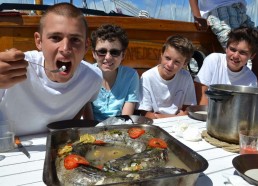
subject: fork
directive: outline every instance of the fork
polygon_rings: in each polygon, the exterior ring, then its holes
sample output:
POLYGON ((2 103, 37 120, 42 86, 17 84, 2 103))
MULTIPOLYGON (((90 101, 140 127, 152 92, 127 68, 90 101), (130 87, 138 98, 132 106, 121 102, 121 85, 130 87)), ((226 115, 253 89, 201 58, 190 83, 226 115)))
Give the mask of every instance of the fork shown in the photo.
POLYGON ((62 72, 66 70, 66 66, 63 65, 63 66, 58 69, 52 70, 45 68, 44 66, 37 63, 31 62, 28 63, 35 64, 42 67, 46 70, 51 72, 54 73, 62 72))

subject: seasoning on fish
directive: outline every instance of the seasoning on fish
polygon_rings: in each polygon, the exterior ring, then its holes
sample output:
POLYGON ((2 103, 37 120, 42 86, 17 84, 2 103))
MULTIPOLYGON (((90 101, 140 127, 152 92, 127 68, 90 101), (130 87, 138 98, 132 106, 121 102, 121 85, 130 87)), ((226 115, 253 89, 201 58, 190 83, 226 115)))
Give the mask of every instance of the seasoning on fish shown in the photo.
POLYGON ((149 140, 148 145, 153 148, 163 148, 164 149, 168 147, 166 142, 163 140, 159 138, 153 138, 149 140))
POLYGON ((160 167, 165 166, 165 165, 168 160, 168 153, 167 149, 153 148, 149 149, 147 149, 144 151, 140 153, 136 153, 131 155, 127 155, 120 158, 111 160, 105 163, 103 168, 104 170, 123 171, 136 171, 149 169, 155 167, 160 167))
POLYGON ((101 140, 96 140, 95 139, 94 144, 103 145, 105 144, 105 142, 101 140))
POLYGON ((129 136, 134 139, 138 138, 139 137, 145 133, 145 130, 141 128, 133 127, 134 128, 130 128, 128 131, 129 136))
POLYGON ((77 167, 81 164, 85 165, 89 165, 89 162, 83 157, 75 154, 71 154, 67 156, 66 156, 64 160, 64 167, 69 170, 72 169, 76 168, 77 167))
POLYGON ((87 143, 92 143, 96 140, 94 136, 86 133, 87 134, 85 134, 81 136, 80 137, 80 142, 87 143))
POLYGON ((72 145, 70 144, 65 145, 62 149, 61 147, 58 151, 58 156, 61 156, 68 153, 72 151, 72 145))

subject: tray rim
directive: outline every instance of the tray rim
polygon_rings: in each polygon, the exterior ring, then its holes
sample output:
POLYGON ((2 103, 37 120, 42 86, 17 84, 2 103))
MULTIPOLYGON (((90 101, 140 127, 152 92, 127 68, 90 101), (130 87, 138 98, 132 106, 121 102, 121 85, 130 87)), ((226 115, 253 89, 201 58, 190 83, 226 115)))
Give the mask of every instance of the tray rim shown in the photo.
MULTIPOLYGON (((208 161, 203 157, 199 154, 187 146, 182 143, 171 135, 166 131, 160 127, 155 125, 143 124, 133 124, 133 127, 142 127, 153 128, 161 131, 164 135, 169 136, 170 140, 172 141, 178 145, 182 146, 185 150, 189 151, 189 153, 193 154, 194 158, 198 159, 201 163, 201 168, 198 170, 191 171, 186 173, 182 173, 169 176, 161 176, 157 178, 153 178, 145 180, 140 180, 133 182, 129 182, 132 183, 143 183, 152 180, 169 179, 173 177, 178 177, 199 174, 207 169, 209 165, 208 161)), ((97 127, 77 128, 71 128, 59 130, 51 131, 50 132, 47 137, 47 147, 46 151, 44 164, 43 171, 43 180, 46 185, 48 185, 51 179, 52 180, 54 180, 51 177, 49 174, 49 169, 47 169, 48 162, 49 160, 48 155, 52 149, 50 149, 51 145, 51 139, 54 135, 58 133, 82 129, 87 131, 88 130, 92 129, 99 130, 108 130, 118 128, 126 129, 132 127, 132 125, 124 124, 122 125, 113 125, 97 127)), ((107 185, 118 185, 124 183, 129 183, 127 182, 118 182, 120 183, 106 184, 107 185)), ((54 182, 52 181, 51 185, 57 185, 52 183, 54 182)), ((57 179, 59 183, 57 176, 54 179, 57 179)), ((58 185, 61 185, 59 184, 61 183, 57 184, 58 185)))

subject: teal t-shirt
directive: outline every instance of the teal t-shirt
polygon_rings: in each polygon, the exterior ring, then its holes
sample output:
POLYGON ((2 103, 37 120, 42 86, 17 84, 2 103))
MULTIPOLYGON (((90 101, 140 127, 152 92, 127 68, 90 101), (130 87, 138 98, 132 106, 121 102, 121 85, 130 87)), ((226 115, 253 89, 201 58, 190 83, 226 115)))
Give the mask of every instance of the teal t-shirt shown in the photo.
POLYGON ((98 121, 102 121, 110 117, 121 115, 122 109, 125 102, 139 102, 139 78, 138 74, 136 70, 132 68, 124 66, 119 66, 116 80, 111 90, 106 90, 103 86, 101 89, 96 100, 92 103, 93 112, 94 116, 94 119, 98 121))

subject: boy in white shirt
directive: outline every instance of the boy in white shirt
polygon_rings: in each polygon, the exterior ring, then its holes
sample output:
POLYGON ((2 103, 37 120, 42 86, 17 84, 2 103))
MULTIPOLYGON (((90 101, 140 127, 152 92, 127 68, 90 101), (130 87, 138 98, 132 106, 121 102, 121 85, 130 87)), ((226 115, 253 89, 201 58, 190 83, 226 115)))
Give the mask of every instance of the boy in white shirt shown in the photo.
MULTIPOLYGON (((49 7, 45 13, 41 18, 39 32, 35 32, 34 36, 36 45, 39 51, 31 51, 25 52, 15 49, 10 49, 4 52, 0 52, 0 119, 6 119, 11 120, 15 123, 13 127, 16 135, 25 135, 39 133, 48 131, 46 125, 52 122, 63 120, 79 119, 86 108, 91 109, 90 102, 96 98, 100 89, 102 81, 102 75, 100 69, 82 60, 88 49, 87 34, 89 34, 87 23, 83 14, 80 10, 71 4, 67 3, 60 3, 49 7), (54 73, 50 70, 58 69, 65 65, 65 70, 60 72, 54 73)), ((93 119, 93 115, 91 111, 87 119, 93 119)))
POLYGON ((140 96, 140 101, 138 109, 142 113, 140 114, 153 119, 158 118, 171 117, 181 115, 185 115, 187 106, 196 104, 196 98, 194 86, 192 78, 190 74, 187 70, 183 69, 187 64, 190 60, 193 54, 193 46, 191 42, 186 38, 181 36, 172 36, 167 39, 162 48, 160 59, 160 64, 147 71, 143 73, 141 77, 140 96))
MULTIPOLYGON (((235 29, 241 27, 254 27, 254 23, 251 19, 247 14, 246 4, 247 6, 246 0, 189 0, 189 1, 197 28, 200 30, 206 31, 209 25, 213 33, 217 36, 218 40, 225 51, 227 45, 228 35, 231 29, 235 29)), ((252 60, 252 70, 258 78, 258 56, 256 55, 252 60)))
POLYGON ((246 65, 249 59, 253 59, 256 54, 258 43, 258 30, 251 28, 240 28, 233 30, 229 33, 229 37, 226 49, 226 54, 218 53, 213 53, 206 57, 202 66, 195 79, 195 83, 197 98, 197 103, 203 105, 208 105, 208 100, 205 93, 208 89, 208 86, 214 84, 230 84, 234 85, 257 86, 257 79, 255 75, 246 65))

